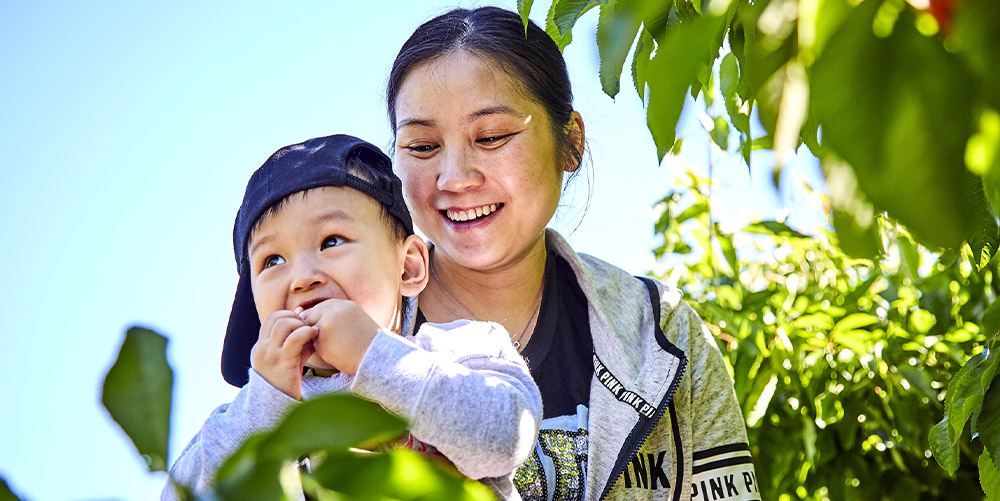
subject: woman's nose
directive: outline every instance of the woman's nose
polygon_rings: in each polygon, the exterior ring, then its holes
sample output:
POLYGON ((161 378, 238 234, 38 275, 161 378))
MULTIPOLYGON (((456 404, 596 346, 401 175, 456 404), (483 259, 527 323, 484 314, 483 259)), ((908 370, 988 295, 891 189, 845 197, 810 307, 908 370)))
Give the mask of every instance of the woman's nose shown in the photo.
POLYGON ((443 152, 440 169, 437 180, 437 188, 442 191, 450 191, 454 192, 461 191, 477 186, 483 182, 483 175, 474 162, 474 156, 462 148, 453 148, 448 151, 443 152))

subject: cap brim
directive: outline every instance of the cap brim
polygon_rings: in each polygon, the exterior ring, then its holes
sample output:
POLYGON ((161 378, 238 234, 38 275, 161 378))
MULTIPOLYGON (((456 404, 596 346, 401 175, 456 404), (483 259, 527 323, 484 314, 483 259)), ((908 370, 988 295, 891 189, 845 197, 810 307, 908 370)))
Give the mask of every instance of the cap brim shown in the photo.
POLYGON ((249 278, 246 274, 241 274, 237 288, 223 346, 221 366, 224 379, 230 384, 237 387, 242 387, 248 382, 251 350, 259 335, 260 323, 255 304, 249 278))

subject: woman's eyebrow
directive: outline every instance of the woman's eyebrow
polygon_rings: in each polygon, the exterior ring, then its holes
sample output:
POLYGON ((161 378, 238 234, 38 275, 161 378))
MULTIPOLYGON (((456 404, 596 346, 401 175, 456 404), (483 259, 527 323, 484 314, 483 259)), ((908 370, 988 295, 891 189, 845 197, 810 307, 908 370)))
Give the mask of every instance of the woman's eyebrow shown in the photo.
POLYGON ((476 111, 468 115, 465 120, 467 124, 486 116, 501 114, 510 115, 518 118, 522 118, 525 116, 509 106, 505 105, 497 105, 484 108, 476 111))
MULTIPOLYGON (((513 116, 517 118, 524 118, 527 116, 506 105, 495 105, 478 110, 471 113, 465 117, 464 122, 468 124, 486 116, 503 114, 513 116)), ((432 119, 415 117, 411 118, 405 118, 399 121, 397 125, 397 129, 401 129, 405 127, 412 126, 432 127, 436 125, 436 121, 432 119)))
POLYGON ((434 125, 435 121, 430 119, 416 118, 406 118, 397 123, 397 130, 409 126, 417 126, 430 127, 434 125))

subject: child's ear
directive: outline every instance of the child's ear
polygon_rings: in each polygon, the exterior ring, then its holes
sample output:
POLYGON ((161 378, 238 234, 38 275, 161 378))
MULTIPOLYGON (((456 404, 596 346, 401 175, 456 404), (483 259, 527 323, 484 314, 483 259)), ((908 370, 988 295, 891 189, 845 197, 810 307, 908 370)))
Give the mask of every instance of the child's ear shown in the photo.
POLYGON ((401 296, 417 296, 425 287, 429 279, 428 270, 429 256, 428 249, 424 241, 418 235, 410 235, 403 241, 403 270, 401 278, 400 290, 401 296))

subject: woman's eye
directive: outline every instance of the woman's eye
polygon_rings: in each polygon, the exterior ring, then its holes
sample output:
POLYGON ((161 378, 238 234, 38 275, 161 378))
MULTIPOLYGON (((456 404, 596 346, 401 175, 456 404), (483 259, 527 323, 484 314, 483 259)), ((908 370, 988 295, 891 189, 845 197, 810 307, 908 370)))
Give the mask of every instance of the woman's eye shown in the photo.
POLYGON ((263 270, 277 265, 284 264, 286 260, 282 256, 276 255, 273 255, 266 257, 263 263, 263 270))
POLYGON ((321 250, 322 250, 342 244, 344 241, 341 237, 335 236, 327 236, 323 241, 321 245, 321 250))
POLYGON ((429 153, 433 151, 438 148, 438 145, 430 144, 421 144, 415 145, 405 147, 414 153, 429 153))
POLYGON ((513 136, 513 134, 507 134, 503 135, 499 135, 483 137, 476 140, 478 143, 483 144, 490 145, 498 143, 513 136))

